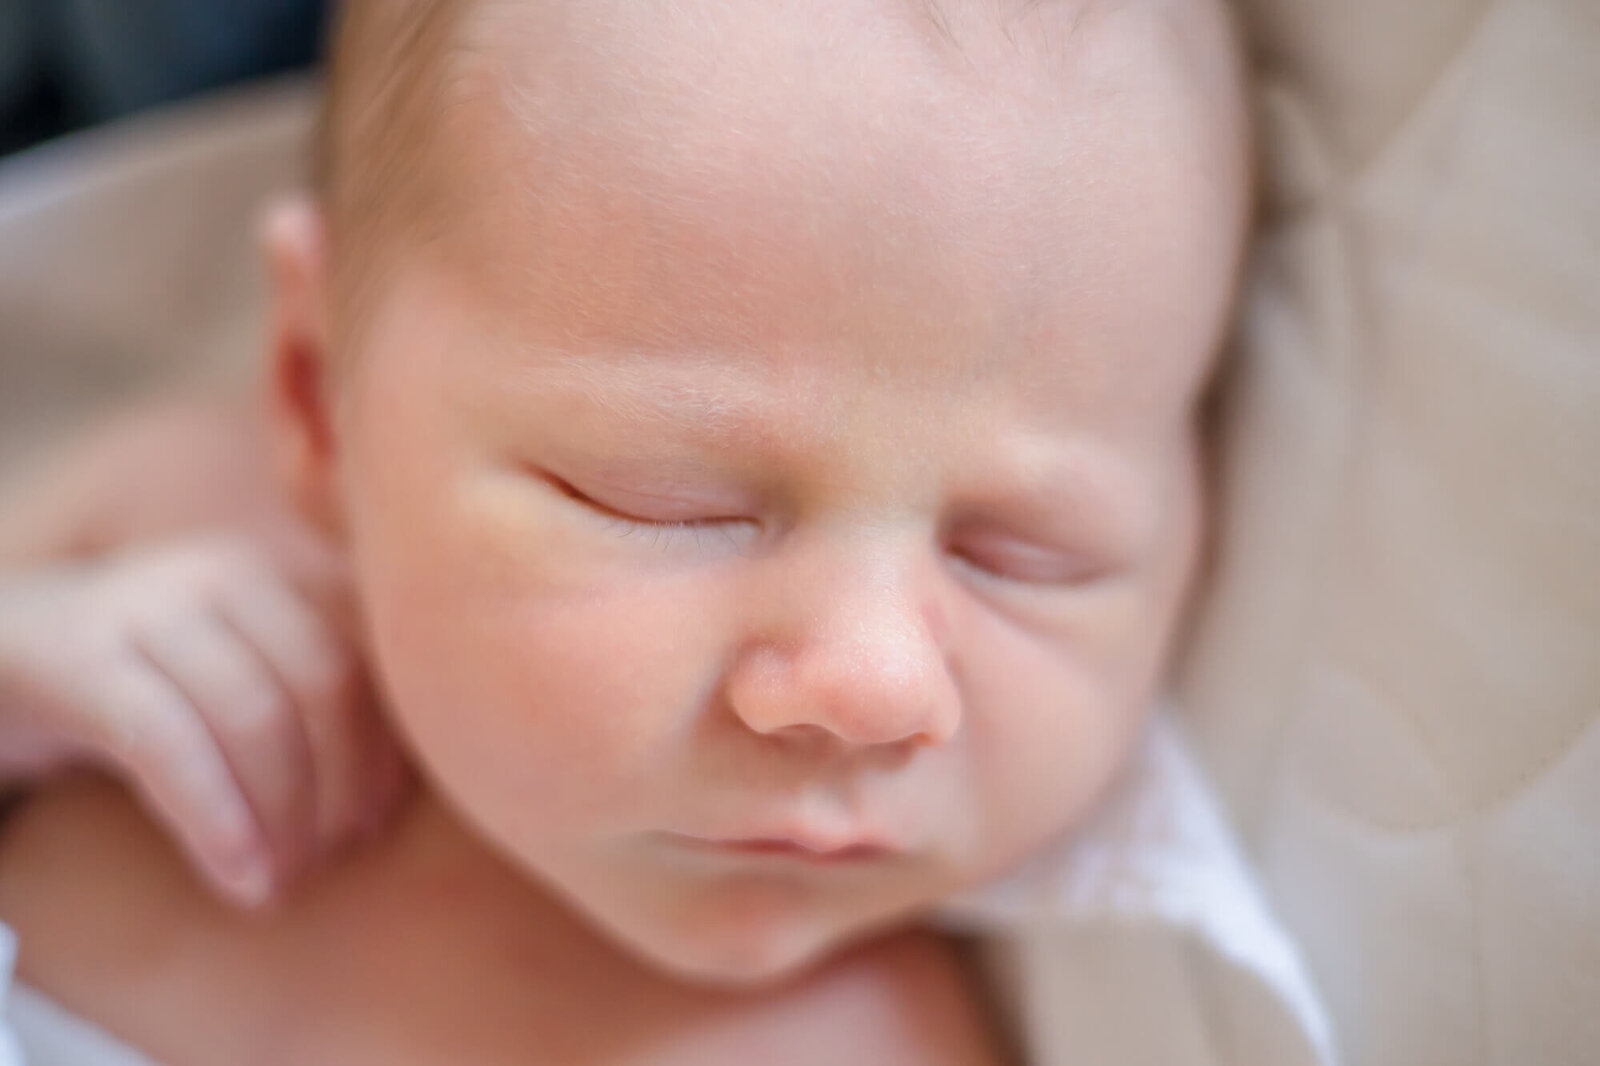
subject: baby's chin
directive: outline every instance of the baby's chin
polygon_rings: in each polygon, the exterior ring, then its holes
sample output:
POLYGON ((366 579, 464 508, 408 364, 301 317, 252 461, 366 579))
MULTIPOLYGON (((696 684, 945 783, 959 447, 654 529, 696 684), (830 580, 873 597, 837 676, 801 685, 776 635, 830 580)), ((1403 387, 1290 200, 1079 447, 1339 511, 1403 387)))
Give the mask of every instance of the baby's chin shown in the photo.
POLYGON ((645 964, 679 981, 703 987, 728 990, 756 989, 784 983, 803 974, 833 952, 841 944, 837 939, 827 938, 804 943, 779 940, 731 944, 662 942, 657 940, 634 940, 623 945, 645 964))
POLYGON ((851 947, 872 938, 877 929, 811 937, 779 936, 718 943, 699 941, 689 943, 636 941, 624 945, 644 964, 682 983, 725 991, 752 991, 785 984, 799 979, 851 947))
POLYGON ((736 914, 731 910, 720 915, 708 914, 676 920, 661 920, 633 914, 589 914, 613 942, 645 965, 676 980, 693 985, 724 990, 751 990, 784 983, 799 977, 849 947, 904 923, 904 916, 892 915, 886 918, 825 916, 803 911, 736 914))

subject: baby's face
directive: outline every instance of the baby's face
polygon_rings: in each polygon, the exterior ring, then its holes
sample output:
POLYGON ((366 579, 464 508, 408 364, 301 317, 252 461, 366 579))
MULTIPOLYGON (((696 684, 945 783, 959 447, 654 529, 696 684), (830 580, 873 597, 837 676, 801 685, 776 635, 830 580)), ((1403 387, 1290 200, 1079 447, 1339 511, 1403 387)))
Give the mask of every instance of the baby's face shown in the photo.
POLYGON ((1009 867, 1085 817, 1128 753, 1156 684, 1196 551, 1200 512, 1192 405, 1225 313, 1242 213, 1236 117, 1224 111, 1220 30, 1193 13, 1169 20, 1149 4, 1081 12, 1047 4, 1001 19, 989 4, 951 14, 953 43, 908 7, 572 4, 561 30, 585 46, 545 47, 538 15, 485 16, 458 117, 461 163, 449 228, 394 269, 340 383, 334 463, 377 662, 396 719, 440 794, 501 851, 639 953, 680 974, 724 982, 772 977, 1009 867), (1181 43, 1197 24, 1217 40, 1181 43))

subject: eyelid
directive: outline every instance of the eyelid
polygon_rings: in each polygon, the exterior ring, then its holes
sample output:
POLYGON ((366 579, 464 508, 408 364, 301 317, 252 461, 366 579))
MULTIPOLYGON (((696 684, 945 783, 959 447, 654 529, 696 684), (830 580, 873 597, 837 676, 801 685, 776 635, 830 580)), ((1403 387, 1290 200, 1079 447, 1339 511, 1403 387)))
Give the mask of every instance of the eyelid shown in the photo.
POLYGON ((953 540, 948 549, 960 561, 992 577, 1025 584, 1075 586, 1085 584, 1109 572, 1111 567, 1104 562, 1078 551, 1048 547, 1010 536, 969 536, 953 540))
POLYGON ((706 515, 686 511, 684 517, 657 517, 641 514, 625 509, 627 505, 620 505, 598 498, 590 492, 579 488, 568 480, 545 469, 529 467, 530 472, 573 501, 618 523, 671 528, 710 525, 729 522, 742 522, 750 519, 730 514, 722 515, 706 515))

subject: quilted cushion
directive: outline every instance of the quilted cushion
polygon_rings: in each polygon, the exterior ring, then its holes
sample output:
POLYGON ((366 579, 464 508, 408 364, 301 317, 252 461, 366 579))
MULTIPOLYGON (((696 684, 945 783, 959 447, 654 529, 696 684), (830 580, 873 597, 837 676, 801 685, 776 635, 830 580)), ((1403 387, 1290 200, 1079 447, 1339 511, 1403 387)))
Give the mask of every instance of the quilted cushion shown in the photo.
MULTIPOLYGON (((1267 202, 1224 412, 1221 521, 1215 567, 1179 679, 1193 731, 1329 1001, 1350 1066, 1479 1066, 1600 1060, 1600 731, 1590 726, 1600 707, 1600 61, 1600 3, 1590 0, 1241 0, 1259 73, 1267 202)), ((308 92, 277 87, 78 139, 0 165, 0 468, 106 400, 173 373, 242 373, 256 349, 262 307, 248 220, 262 197, 295 181, 308 92)))
POLYGON ((1298 0, 1248 0, 1259 71, 1269 198, 1226 415, 1223 522, 1216 573, 1182 677, 1193 729, 1225 789, 1281 911, 1302 938, 1352 1066, 1449 1066, 1597 1062, 1600 1058, 1600 657, 1600 61, 1600 5, 1591 0, 1298 0))

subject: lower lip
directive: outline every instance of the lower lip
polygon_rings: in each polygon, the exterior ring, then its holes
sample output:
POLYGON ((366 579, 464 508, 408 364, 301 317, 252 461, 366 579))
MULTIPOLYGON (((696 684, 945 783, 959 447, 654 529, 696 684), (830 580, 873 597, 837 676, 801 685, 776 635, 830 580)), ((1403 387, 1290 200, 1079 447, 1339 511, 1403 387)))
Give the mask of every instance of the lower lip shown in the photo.
POLYGON ((887 857, 890 853, 888 849, 873 845, 853 845, 830 851, 815 851, 786 840, 742 840, 716 841, 690 837, 679 837, 681 842, 696 850, 713 852, 726 855, 785 860, 820 866, 839 866, 860 865, 887 857))

